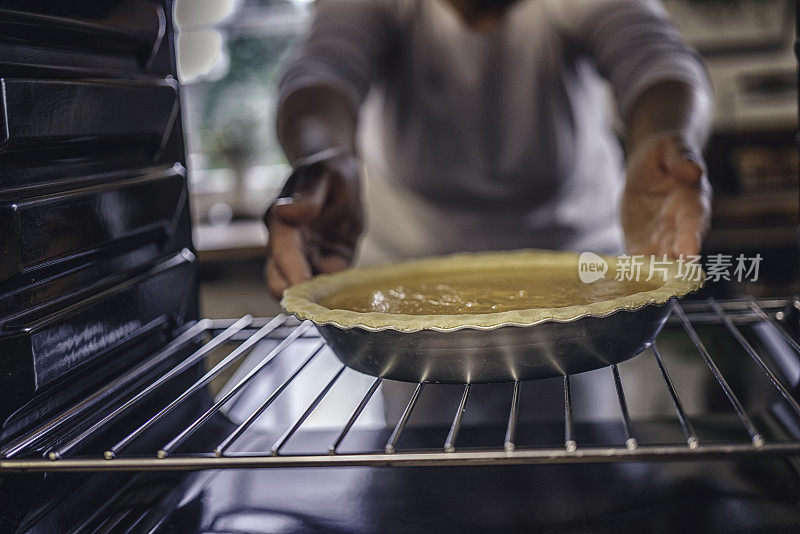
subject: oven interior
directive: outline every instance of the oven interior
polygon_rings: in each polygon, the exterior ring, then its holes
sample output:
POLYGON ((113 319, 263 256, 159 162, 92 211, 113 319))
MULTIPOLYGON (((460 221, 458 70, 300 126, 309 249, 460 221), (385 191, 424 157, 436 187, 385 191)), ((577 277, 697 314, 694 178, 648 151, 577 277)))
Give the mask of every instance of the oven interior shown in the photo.
POLYGON ((739 520, 777 532, 799 522, 797 456, 800 452, 800 301, 797 297, 717 299, 705 296, 677 303, 657 342, 634 360, 594 372, 537 382, 507 384, 502 416, 476 425, 470 416, 482 399, 484 385, 409 384, 404 409, 387 427, 353 429, 384 387, 383 379, 359 377, 339 364, 312 326, 286 316, 221 320, 200 319, 197 300, 197 263, 192 240, 170 1, 83 2, 79 7, 36 1, 25 8, 0 0, 2 108, 0 139, 0 247, 0 385, 5 392, 0 409, 0 482, 3 531, 153 531, 166 526, 178 531, 196 519, 201 494, 234 493, 242 506, 218 510, 216 532, 244 531, 230 527, 245 516, 281 531, 349 531, 346 517, 326 522, 286 502, 304 502, 312 508, 350 501, 338 514, 356 513, 347 506, 375 507, 371 525, 475 529, 527 523, 564 530, 617 531, 613 517, 633 525, 655 516, 671 527, 723 529, 739 520), (588 386, 602 389, 611 401, 613 417, 600 420, 587 416, 580 392, 588 386), (447 420, 430 427, 413 424, 427 404, 444 402, 449 409, 447 420), (344 410, 320 414, 337 389, 357 387, 356 400, 344 410), (300 409, 262 425, 292 395, 300 409), (638 402, 642 389, 659 400, 645 407, 638 402), (558 417, 536 418, 542 402, 558 417), (271 506, 258 505, 251 495, 270 497, 271 506), (321 418, 336 424, 323 428, 312 423, 321 418), (241 484, 253 484, 249 493, 235 493, 241 484))

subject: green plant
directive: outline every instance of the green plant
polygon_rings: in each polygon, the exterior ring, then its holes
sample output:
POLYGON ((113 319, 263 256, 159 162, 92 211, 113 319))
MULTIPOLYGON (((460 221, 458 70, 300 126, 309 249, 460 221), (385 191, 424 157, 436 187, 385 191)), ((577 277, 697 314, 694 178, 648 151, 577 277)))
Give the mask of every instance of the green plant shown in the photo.
POLYGON ((218 80, 207 83, 201 117, 201 144, 212 167, 231 167, 238 174, 255 159, 274 162, 283 161, 283 156, 273 132, 277 80, 282 60, 294 39, 293 35, 232 35, 228 41, 229 69, 225 76, 218 80))

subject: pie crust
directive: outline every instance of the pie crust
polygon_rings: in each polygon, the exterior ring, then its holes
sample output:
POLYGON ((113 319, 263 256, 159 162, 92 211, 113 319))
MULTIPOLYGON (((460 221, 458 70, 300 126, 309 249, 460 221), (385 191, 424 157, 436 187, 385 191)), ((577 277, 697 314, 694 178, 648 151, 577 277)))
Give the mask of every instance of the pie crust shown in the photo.
MULTIPOLYGON (((489 275, 506 269, 557 270, 575 273, 575 284, 581 284, 578 278, 579 255, 575 253, 537 250, 520 250, 506 252, 463 253, 371 267, 348 269, 332 275, 321 275, 285 290, 281 303, 285 310, 302 320, 307 319, 318 325, 332 325, 343 329, 358 328, 372 331, 391 330, 410 332, 429 330, 448 332, 466 328, 488 330, 508 326, 530 326, 547 321, 566 322, 588 316, 604 317, 622 310, 635 310, 648 305, 662 304, 674 297, 682 296, 702 287, 705 276, 701 271, 680 274, 678 262, 653 264, 654 279, 647 283, 643 283, 650 272, 650 257, 638 257, 643 291, 586 304, 551 307, 540 307, 478 314, 420 315, 330 309, 319 302, 326 297, 352 286, 433 273, 446 281, 448 272, 483 271, 489 275)), ((610 256, 599 256, 609 264, 605 279, 615 278, 618 262, 626 260, 610 256)))

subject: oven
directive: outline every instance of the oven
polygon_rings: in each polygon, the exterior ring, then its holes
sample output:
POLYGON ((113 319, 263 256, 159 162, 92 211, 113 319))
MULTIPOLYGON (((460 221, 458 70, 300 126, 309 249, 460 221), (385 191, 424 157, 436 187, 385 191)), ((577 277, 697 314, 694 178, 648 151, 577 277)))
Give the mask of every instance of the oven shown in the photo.
POLYGON ((800 527, 800 298, 700 297, 673 303, 670 318, 655 342, 633 360, 592 372, 541 381, 508 383, 503 414, 478 423, 470 419, 484 392, 484 385, 409 384, 403 410, 386 426, 363 428, 357 423, 381 395, 384 379, 363 377, 339 364, 312 325, 287 316, 202 320, 197 309, 197 264, 192 244, 171 3, 167 0, 86 1, 78 7, 42 2, 0 1, 0 105, 0 217, 0 383, 3 393, 0 405, 0 532, 625 532, 796 532, 800 527), (585 389, 604 390, 613 417, 587 418, 585 389), (447 420, 438 426, 413 424, 428 402, 446 403, 447 420), (345 387, 353 401, 331 414, 329 399, 345 387), (281 406, 290 395, 296 401, 289 417, 281 406), (535 417, 545 403, 557 417, 535 417), (275 425, 259 424, 280 409, 275 425), (316 418, 336 422, 326 427, 311 424, 316 418))

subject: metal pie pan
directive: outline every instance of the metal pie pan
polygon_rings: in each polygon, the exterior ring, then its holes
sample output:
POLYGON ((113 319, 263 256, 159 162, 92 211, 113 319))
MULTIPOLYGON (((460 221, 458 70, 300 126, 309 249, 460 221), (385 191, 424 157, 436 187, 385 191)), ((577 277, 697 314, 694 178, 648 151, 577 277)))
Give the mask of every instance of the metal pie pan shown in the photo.
POLYGON ((668 301, 661 304, 650 304, 634 310, 619 310, 605 316, 586 316, 563 322, 549 321, 523 326, 508 325, 492 329, 464 328, 447 332, 428 330, 405 332, 390 329, 377 331, 355 327, 345 328, 330 324, 317 324, 317 329, 343 364, 367 375, 408 382, 455 383, 489 383, 532 380, 588 371, 630 359, 649 346, 665 323, 671 309, 668 301))

